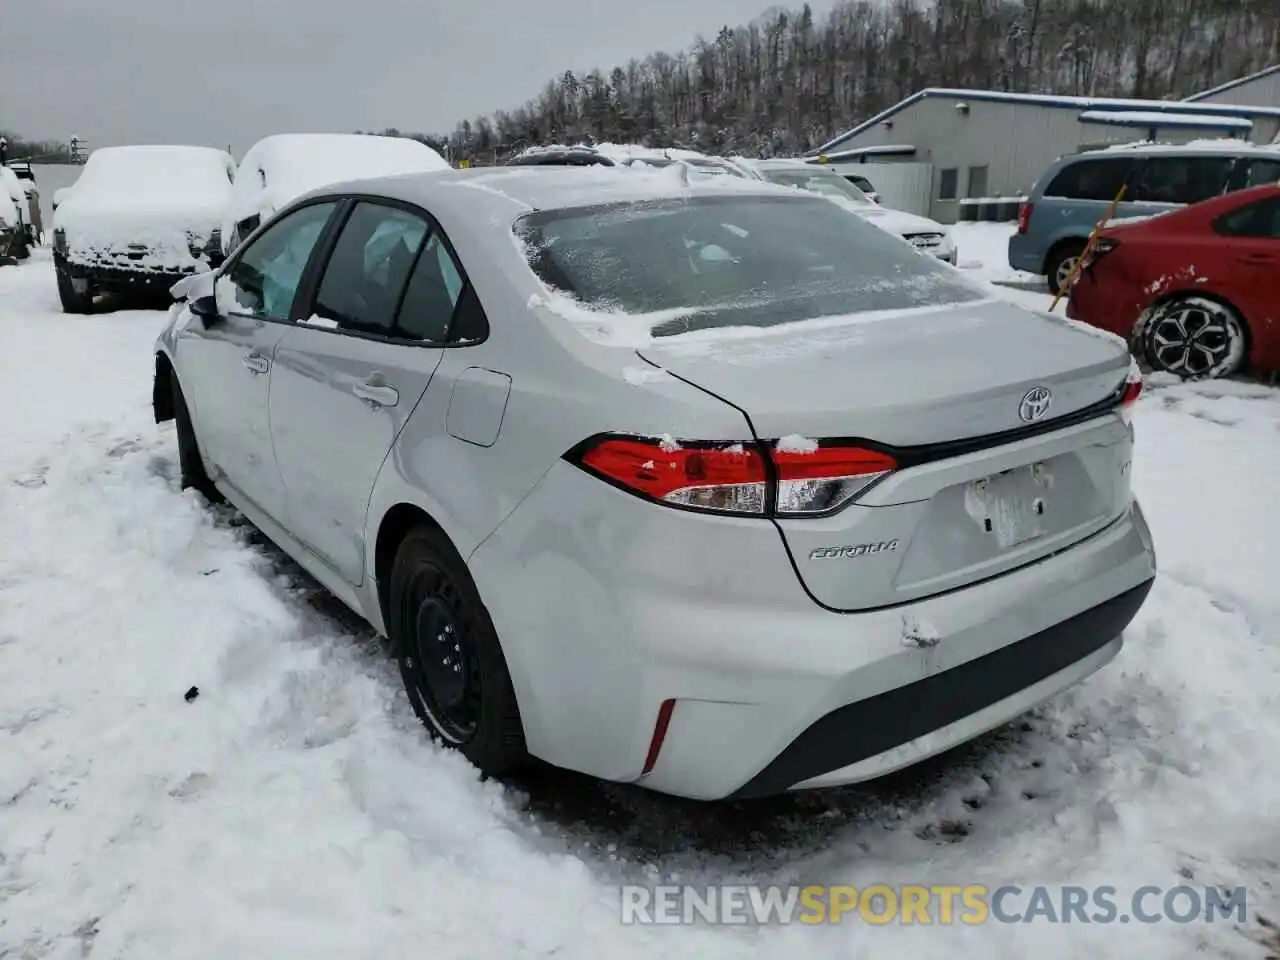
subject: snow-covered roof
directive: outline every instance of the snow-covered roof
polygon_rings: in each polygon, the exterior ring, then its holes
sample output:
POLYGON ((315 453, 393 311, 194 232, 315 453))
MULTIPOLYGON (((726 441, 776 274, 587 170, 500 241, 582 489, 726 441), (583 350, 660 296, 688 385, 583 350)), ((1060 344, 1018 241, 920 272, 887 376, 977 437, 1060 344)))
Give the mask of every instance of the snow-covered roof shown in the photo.
MULTIPOLYGON (((840 162, 847 159, 855 159, 870 156, 897 156, 908 155, 916 153, 918 148, 914 145, 907 144, 899 145, 875 145, 822 154, 828 162, 840 162)), ((804 158, 806 162, 813 162, 815 158, 804 158)))
POLYGON ((1275 154, 1274 147, 1261 146, 1237 139, 1225 138, 1208 138, 1195 140, 1180 144, 1151 141, 1135 141, 1111 145, 1087 151, 1091 153, 1098 152, 1132 151, 1151 152, 1183 152, 1229 153, 1233 155, 1275 154))
POLYGON ((272 135, 258 141, 242 158, 227 216, 223 224, 223 237, 229 238, 236 223, 254 215, 266 217, 303 194, 333 183, 411 173, 440 171, 452 169, 439 153, 423 143, 407 138, 360 134, 305 133, 272 135))
POLYGON ((1175 127, 1250 131, 1254 122, 1245 118, 1145 111, 1115 111, 1089 110, 1080 114, 1079 122, 1127 126, 1175 127))
POLYGON ((1193 95, 1185 99, 1184 103, 1194 103, 1215 95, 1226 92, 1276 73, 1280 71, 1280 64, 1275 64, 1251 74, 1225 83, 1193 95))
POLYGON ((1280 107, 1261 107, 1221 104, 1199 104, 1186 101, 1163 101, 1123 98, 1064 96, 950 88, 926 88, 807 153, 810 157, 829 151, 853 137, 890 119, 898 113, 927 98, 940 98, 965 101, 1016 104, 1055 109, 1098 110, 1141 110, 1158 113, 1201 114, 1234 117, 1280 117, 1280 107))

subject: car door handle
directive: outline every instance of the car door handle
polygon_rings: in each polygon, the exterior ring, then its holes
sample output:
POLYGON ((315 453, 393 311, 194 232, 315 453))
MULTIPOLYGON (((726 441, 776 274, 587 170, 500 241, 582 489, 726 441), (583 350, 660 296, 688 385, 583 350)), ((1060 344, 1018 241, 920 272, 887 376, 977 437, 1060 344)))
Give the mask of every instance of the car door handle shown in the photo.
POLYGON ((354 383, 351 389, 354 395, 368 404, 375 409, 394 406, 398 403, 399 395, 396 389, 378 378, 371 377, 368 381, 354 383))
POLYGON ((1240 255, 1239 260, 1244 263, 1249 264, 1267 264, 1275 261, 1275 257, 1267 253, 1246 253, 1240 255))
POLYGON ((269 370, 269 360, 264 356, 256 352, 250 352, 243 357, 243 363, 254 375, 264 374, 269 370))

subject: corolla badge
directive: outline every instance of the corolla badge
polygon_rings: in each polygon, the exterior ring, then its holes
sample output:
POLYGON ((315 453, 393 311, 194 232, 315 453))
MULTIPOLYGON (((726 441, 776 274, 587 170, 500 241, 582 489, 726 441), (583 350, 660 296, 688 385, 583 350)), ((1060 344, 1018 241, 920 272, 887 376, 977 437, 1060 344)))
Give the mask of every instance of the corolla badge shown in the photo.
POLYGON ((1029 390, 1020 401, 1018 412, 1020 419, 1029 423, 1042 419, 1047 413, 1051 405, 1052 395, 1049 389, 1043 386, 1036 386, 1029 390))

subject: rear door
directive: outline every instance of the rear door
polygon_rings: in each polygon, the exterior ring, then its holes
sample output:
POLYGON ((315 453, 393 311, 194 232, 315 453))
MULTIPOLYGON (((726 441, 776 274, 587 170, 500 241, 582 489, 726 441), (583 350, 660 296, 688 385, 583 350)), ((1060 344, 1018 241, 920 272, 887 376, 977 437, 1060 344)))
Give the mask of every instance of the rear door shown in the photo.
POLYGON ((360 585, 364 571, 364 520, 375 479, 396 438, 425 391, 443 355, 442 345, 462 285, 439 233, 425 213, 409 206, 362 198, 354 204, 317 279, 310 307, 279 344, 270 397, 271 432, 285 490, 289 531, 350 584, 360 585))
POLYGON ((1224 282, 1217 284, 1219 291, 1242 311, 1254 334, 1255 360, 1268 366, 1280 363, 1280 277, 1280 195, 1242 206, 1216 220, 1212 228, 1222 238, 1224 282))

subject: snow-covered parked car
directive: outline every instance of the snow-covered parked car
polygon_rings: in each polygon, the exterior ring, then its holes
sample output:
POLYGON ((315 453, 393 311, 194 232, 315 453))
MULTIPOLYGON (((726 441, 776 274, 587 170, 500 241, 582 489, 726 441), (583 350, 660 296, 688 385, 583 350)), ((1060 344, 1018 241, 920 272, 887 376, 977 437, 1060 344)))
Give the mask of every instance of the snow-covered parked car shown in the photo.
POLYGON ((344 181, 451 169, 448 163, 432 147, 408 138, 360 134, 309 133, 272 135, 257 142, 242 158, 237 171, 230 204, 222 224, 223 250, 228 254, 263 222, 296 198, 316 188, 344 181))
POLYGON ((231 196, 235 163, 227 152, 209 147, 172 145, 102 147, 91 154, 73 189, 63 196, 53 218, 54 259, 59 293, 65 311, 75 313, 88 311, 98 293, 139 294, 162 293, 184 276, 207 271, 222 261, 220 225, 231 196))
POLYGON ((31 224, 30 201, 20 179, 9 167, 0 165, 0 214, 0 219, 8 223, 8 230, 0 224, 0 255, 6 255, 18 259, 25 259, 29 254, 29 247, 34 241, 34 232, 31 224))
POLYGON ((594 147, 598 152, 612 160, 615 165, 637 168, 665 168, 680 162, 686 163, 696 177, 727 176, 741 178, 750 178, 751 174, 732 161, 722 157, 714 156, 683 148, 651 148, 622 144, 601 144, 594 147))
POLYGON ((833 171, 794 160, 755 160, 735 159, 737 164, 767 181, 820 194, 887 231, 902 237, 917 248, 953 265, 957 262, 958 252, 949 228, 929 218, 890 208, 874 201, 846 178, 833 171))
POLYGON ((25 237, 18 207, 7 192, 0 191, 0 261, 7 259, 16 259, 20 251, 25 248, 25 237))
POLYGON ((694 798, 748 797, 871 779, 994 729, 1101 668, 1116 655, 1157 574, 1151 536, 1130 488, 1131 408, 1143 385, 1123 339, 1012 303, 814 194, 749 179, 593 167, 475 169, 336 184, 300 199, 247 239, 218 271, 181 281, 156 349, 152 397, 156 422, 174 421, 182 485, 231 502, 293 559, 392 642, 412 707, 431 734, 495 776, 536 758, 600 777, 694 798))
POLYGON ((24 192, 26 200, 27 228, 28 242, 34 246, 42 242, 44 232, 40 196, 34 169, 29 161, 10 161, 7 166, 17 179, 24 192))

